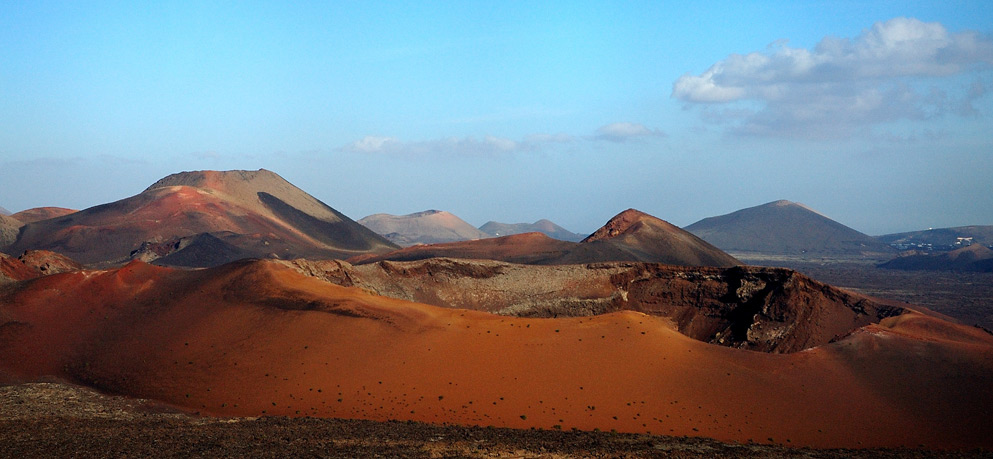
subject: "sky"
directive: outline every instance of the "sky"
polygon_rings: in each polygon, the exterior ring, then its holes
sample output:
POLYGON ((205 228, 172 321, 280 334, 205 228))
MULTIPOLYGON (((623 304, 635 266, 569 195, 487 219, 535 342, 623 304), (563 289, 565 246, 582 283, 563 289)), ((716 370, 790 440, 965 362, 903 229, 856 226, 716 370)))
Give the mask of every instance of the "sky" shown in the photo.
POLYGON ((431 209, 448 210, 472 224, 532 222, 545 217, 575 232, 589 233, 626 208, 635 208, 679 225, 780 199, 800 202, 856 230, 876 234, 993 222, 993 10, 986 1, 548 2, 61 2, 0 0, 0 206, 15 211, 46 205, 82 209, 132 196, 167 174, 189 170, 269 169, 355 220, 373 213, 406 214, 431 209))

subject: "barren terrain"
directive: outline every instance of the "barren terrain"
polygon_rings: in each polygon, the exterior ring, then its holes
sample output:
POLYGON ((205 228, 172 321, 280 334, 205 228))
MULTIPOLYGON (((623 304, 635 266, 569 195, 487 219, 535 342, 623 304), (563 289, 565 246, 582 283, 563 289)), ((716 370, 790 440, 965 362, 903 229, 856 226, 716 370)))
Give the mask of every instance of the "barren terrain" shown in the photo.
POLYGON ((987 457, 982 450, 950 451, 945 452, 907 449, 846 449, 820 450, 756 444, 724 443, 704 438, 601 432, 468 427, 392 421, 382 422, 328 418, 249 417, 243 418, 205 417, 146 400, 104 395, 89 389, 63 383, 49 382, 0 386, 0 457, 20 458, 61 456, 98 457, 382 457, 427 458, 449 457, 484 458, 500 457, 531 458, 595 457, 608 458, 648 458, 662 456, 680 458, 760 457, 765 458, 954 458, 987 457))
POLYGON ((876 297, 890 299, 918 305, 952 317, 967 325, 979 325, 993 331, 993 273, 983 273, 940 271, 906 271, 877 268, 874 263, 854 260, 831 260, 827 261, 786 259, 750 259, 746 257, 742 260, 750 264, 765 266, 781 266, 797 270, 825 283, 876 297))

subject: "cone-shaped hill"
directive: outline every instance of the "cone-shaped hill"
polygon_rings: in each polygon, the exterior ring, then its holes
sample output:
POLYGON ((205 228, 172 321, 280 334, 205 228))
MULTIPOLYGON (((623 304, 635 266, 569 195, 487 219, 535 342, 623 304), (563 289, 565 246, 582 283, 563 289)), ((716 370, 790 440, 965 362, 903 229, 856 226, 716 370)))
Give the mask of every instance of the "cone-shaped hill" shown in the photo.
POLYGON ((884 243, 835 221, 801 204, 784 200, 780 200, 719 216, 706 218, 686 227, 685 229, 714 245, 730 253, 749 254, 807 256, 869 256, 892 255, 895 251, 884 243))
POLYGON ((516 223, 512 224, 490 221, 478 228, 484 232, 495 237, 506 236, 534 232, 540 232, 552 238, 567 241, 577 242, 583 239, 582 235, 569 231, 545 218, 532 223, 516 223))
POLYGON ((147 260, 171 255, 180 250, 197 251, 197 257, 178 257, 196 262, 192 266, 209 266, 231 261, 233 257, 328 258, 389 251, 396 246, 291 184, 273 172, 262 169, 257 171, 202 171, 178 173, 163 178, 138 195, 71 214, 26 225, 8 252, 18 253, 27 249, 42 249, 56 251, 83 263, 120 263, 138 255, 147 260), (199 247, 205 243, 211 244, 213 248, 199 247), (214 237, 194 237, 208 233, 214 237), (216 257, 201 255, 217 253, 216 257), (224 250, 213 250, 222 245, 224 250))
POLYGON ((430 210, 406 215, 376 214, 362 218, 357 222, 401 246, 409 246, 417 244, 428 244, 469 240, 486 238, 491 236, 479 230, 450 212, 435 210, 430 210))
POLYGON ((612 218, 605 226, 579 243, 570 242, 553 239, 541 233, 528 233, 480 240, 415 246, 382 255, 359 256, 349 260, 356 263, 367 263, 384 260, 408 261, 439 257, 485 259, 504 261, 515 263, 550 265, 619 261, 638 261, 690 266, 715 266, 726 267, 740 264, 736 259, 691 234, 660 219, 633 209, 629 209, 612 218))

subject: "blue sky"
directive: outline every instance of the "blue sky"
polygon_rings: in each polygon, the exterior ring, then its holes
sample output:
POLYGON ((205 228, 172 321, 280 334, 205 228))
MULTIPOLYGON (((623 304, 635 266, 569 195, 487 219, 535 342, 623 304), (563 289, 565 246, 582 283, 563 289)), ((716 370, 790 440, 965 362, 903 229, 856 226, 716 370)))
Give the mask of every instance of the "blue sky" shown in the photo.
POLYGON ((870 234, 993 222, 993 9, 985 2, 436 2, 255 3, 251 2, 0 2, 0 205, 13 211, 44 205, 83 208, 132 196, 169 172, 205 169, 270 169, 354 219, 380 212, 403 214, 429 209, 448 210, 477 226, 489 221, 530 222, 546 217, 576 232, 589 232, 630 206, 680 225, 779 199, 802 202, 843 223, 870 234))

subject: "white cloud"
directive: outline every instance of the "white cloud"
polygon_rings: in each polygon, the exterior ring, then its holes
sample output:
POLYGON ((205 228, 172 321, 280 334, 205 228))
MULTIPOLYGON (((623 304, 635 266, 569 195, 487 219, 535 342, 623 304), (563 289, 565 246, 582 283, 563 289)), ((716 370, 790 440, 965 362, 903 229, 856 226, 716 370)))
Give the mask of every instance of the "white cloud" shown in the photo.
POLYGON ((941 23, 927 23, 911 18, 897 18, 875 24, 853 39, 825 37, 812 50, 790 47, 782 40, 772 44, 767 50, 743 55, 734 54, 715 64, 698 76, 687 74, 674 81, 672 97, 691 104, 702 104, 705 119, 725 123, 736 133, 827 138, 852 134, 873 124, 902 120, 920 120, 951 113, 976 113, 973 103, 986 93, 982 83, 954 88, 950 76, 989 70, 993 61, 993 40, 974 32, 950 33, 941 23), (729 110, 716 107, 736 107, 729 110))
POLYGON ((662 131, 648 128, 642 124, 626 122, 617 122, 602 126, 596 130, 596 139, 605 140, 616 142, 623 142, 631 139, 647 137, 664 137, 665 135, 662 131))
POLYGON ((395 137, 381 136, 367 136, 338 148, 339 151, 369 154, 387 154, 412 157, 437 156, 495 156, 538 151, 544 148, 556 148, 570 144, 575 145, 581 142, 600 141, 623 142, 634 139, 667 136, 662 130, 648 128, 640 123, 619 122, 600 126, 592 136, 574 136, 562 133, 555 134, 541 133, 530 134, 519 140, 493 136, 486 136, 480 139, 473 137, 451 137, 419 141, 402 141, 395 137))
POLYGON ((372 153, 387 151, 402 145, 399 140, 393 137, 371 136, 366 137, 342 147, 342 150, 353 152, 372 153))
POLYGON ((561 134, 533 134, 520 141, 488 135, 479 140, 473 137, 452 137, 420 141, 402 141, 394 137, 367 136, 362 139, 348 144, 339 149, 343 151, 363 153, 381 153, 411 156, 432 155, 467 156, 489 156, 529 151, 536 149, 542 144, 551 143, 561 143, 570 141, 571 137, 561 134))

